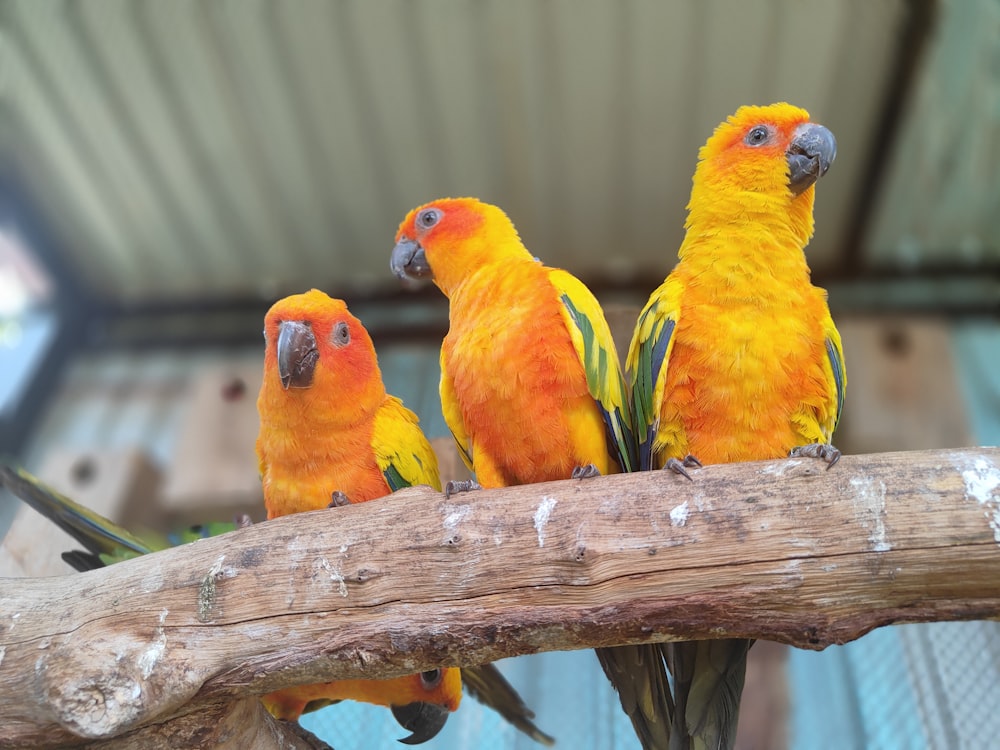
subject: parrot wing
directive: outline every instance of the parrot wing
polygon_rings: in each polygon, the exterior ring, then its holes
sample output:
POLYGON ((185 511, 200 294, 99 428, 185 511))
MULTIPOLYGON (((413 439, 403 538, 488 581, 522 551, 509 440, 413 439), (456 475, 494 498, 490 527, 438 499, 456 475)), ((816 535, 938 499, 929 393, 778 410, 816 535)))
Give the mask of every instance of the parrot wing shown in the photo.
POLYGON ((372 445, 377 463, 385 478, 390 490, 394 492, 404 487, 424 484, 440 491, 441 487, 436 456, 429 442, 421 430, 416 415, 404 406, 398 398, 389 396, 375 418, 372 437, 372 445))
POLYGON ((89 570, 113 562, 139 556, 168 546, 166 542, 160 544, 150 543, 139 538, 116 524, 47 486, 35 477, 22 469, 7 465, 0 465, 0 484, 58 526, 86 548, 87 552, 77 551, 63 553, 64 560, 79 571, 89 570))
POLYGON ((622 708, 629 717, 644 750, 668 750, 672 724, 675 711, 665 664, 665 644, 654 643, 639 645, 596 649, 597 656, 606 675, 617 691, 622 708))
POLYGON ((463 685, 469 694, 480 702, 494 710, 517 729, 541 744, 551 747, 556 740, 542 731, 533 723, 534 712, 528 708, 521 697, 493 664, 481 665, 483 666, 461 668, 461 673, 463 685))
POLYGON ((826 442, 831 442, 832 434, 839 422, 843 409, 846 386, 846 372, 841 337, 832 320, 828 319, 825 328, 825 345, 831 369, 830 376, 832 381, 831 395, 835 395, 835 416, 831 424, 828 422, 824 429, 826 442))
POLYGON ((656 435, 661 432, 659 416, 663 400, 669 359, 674 343, 673 333, 680 318, 682 284, 669 279, 654 292, 639 317, 627 357, 627 370, 632 381, 632 399, 635 427, 638 434, 638 463, 640 471, 656 468, 654 464, 656 435))
POLYGON ((673 747, 695 750, 711 750, 734 747, 738 722, 740 699, 744 683, 748 651, 754 641, 742 639, 724 639, 665 644, 678 702, 671 732, 674 736, 673 747))
POLYGON ((444 364, 442 352, 440 392, 443 415, 446 423, 454 439, 460 455, 469 472, 474 471, 472 441, 466 429, 460 406, 455 392, 453 380, 447 373, 447 369, 444 364))
POLYGON ((595 297, 585 285, 569 273, 559 269, 551 269, 549 277, 561 299, 564 320, 585 373, 589 391, 601 410, 606 427, 610 453, 618 462, 623 472, 635 471, 637 465, 635 441, 627 390, 610 329, 595 297))

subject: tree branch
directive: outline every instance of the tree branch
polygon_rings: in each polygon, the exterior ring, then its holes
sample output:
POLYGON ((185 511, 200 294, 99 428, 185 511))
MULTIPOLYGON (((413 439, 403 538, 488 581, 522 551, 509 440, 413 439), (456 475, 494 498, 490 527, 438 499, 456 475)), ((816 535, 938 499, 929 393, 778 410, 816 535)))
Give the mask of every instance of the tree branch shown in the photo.
POLYGON ((91 572, 48 579, 5 579, 0 587, 0 744, 43 746, 114 737, 149 724, 290 685, 352 677, 388 677, 446 665, 474 665, 517 654, 676 639, 743 637, 763 638, 815 649, 850 640, 889 622, 1000 618, 1000 448, 846 456, 829 472, 822 461, 803 459, 708 467, 693 472, 694 482, 663 471, 459 494, 449 500, 428 488, 405 489, 388 500, 291 516, 91 572))

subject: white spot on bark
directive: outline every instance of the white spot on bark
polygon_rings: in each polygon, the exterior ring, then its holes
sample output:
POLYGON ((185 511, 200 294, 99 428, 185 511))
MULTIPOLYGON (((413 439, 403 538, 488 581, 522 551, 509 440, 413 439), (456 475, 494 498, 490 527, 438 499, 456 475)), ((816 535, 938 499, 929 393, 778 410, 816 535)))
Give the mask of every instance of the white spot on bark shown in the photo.
POLYGON ((443 509, 445 515, 443 521, 444 527, 449 531, 455 531, 458 524, 473 514, 471 505, 465 504, 463 505, 445 505, 443 509))
POLYGON ((770 475, 780 477, 784 475, 787 470, 798 466, 804 462, 800 460, 792 459, 769 464, 761 468, 758 472, 759 474, 770 475))
POLYGON ((868 537, 874 552, 885 552, 891 550, 891 545, 888 541, 885 525, 886 503, 886 484, 881 481, 876 482, 872 477, 854 477, 849 481, 855 492, 852 499, 856 519, 870 532, 868 537))
POLYGON ((545 532, 545 528, 548 522, 552 511, 558 502, 555 498, 544 496, 533 517, 534 527, 537 533, 539 547, 544 547, 545 532))
POLYGON ((2 665, 3 660, 5 656, 6 647, 4 646, 0 646, 0 665, 2 665))
POLYGON ((141 673, 144 679, 148 679, 152 673, 165 650, 166 642, 166 637, 163 625, 168 614, 168 610, 165 608, 161 610, 159 618, 159 624, 155 630, 154 640, 150 645, 139 657, 137 661, 141 673))
POLYGON ((685 526, 690 514, 689 502, 685 500, 683 503, 673 508, 670 512, 671 525, 675 527, 681 527, 685 526))
POLYGON ((962 471, 966 499, 973 499, 984 508, 984 514, 992 530, 995 541, 1000 545, 1000 470, 992 462, 981 456, 975 459, 971 464, 967 463, 962 471))
POLYGON ((338 591, 342 597, 348 597, 348 589, 338 560, 333 566, 325 557, 319 557, 316 564, 328 573, 332 581, 338 584, 338 591))
POLYGON ((153 572, 143 578, 140 584, 140 588, 143 593, 153 593, 161 590, 164 583, 162 572, 158 566, 153 572))

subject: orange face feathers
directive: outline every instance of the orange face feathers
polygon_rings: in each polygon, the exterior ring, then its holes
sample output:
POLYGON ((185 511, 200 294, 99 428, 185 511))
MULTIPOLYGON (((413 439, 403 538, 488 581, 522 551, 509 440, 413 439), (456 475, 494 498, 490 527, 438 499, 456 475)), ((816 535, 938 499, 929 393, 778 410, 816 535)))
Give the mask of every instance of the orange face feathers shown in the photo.
POLYGON ((306 293, 290 296, 275 303, 265 316, 265 389, 280 398, 277 388, 284 391, 300 391, 301 399, 308 399, 307 390, 326 398, 332 396, 345 403, 361 398, 370 391, 373 398, 384 395, 379 368, 371 339, 361 322, 349 312, 345 303, 314 289, 306 293))
POLYGON ((410 211, 400 225, 391 258, 391 268, 399 278, 420 279, 433 279, 446 295, 484 266, 511 258, 530 259, 530 255, 524 247, 512 222, 500 208, 472 198, 435 200, 410 211))

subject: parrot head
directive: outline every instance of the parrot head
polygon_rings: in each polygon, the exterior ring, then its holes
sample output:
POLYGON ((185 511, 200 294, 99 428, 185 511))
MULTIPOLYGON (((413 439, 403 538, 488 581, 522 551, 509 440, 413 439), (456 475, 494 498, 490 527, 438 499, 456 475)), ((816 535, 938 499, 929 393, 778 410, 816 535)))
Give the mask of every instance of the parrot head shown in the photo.
POLYGON ((411 734, 399 740, 402 744, 420 744, 436 736, 445 725, 449 714, 458 709, 462 694, 461 670, 457 668, 441 668, 389 680, 350 680, 288 688, 262 696, 262 700, 269 712, 278 719, 296 722, 302 714, 318 710, 344 699, 351 699, 389 707, 396 721, 411 734))
POLYGON ((372 397, 384 396, 384 389, 373 345, 367 332, 359 320, 350 314, 344 302, 315 289, 308 292, 283 298, 272 306, 265 317, 265 345, 264 380, 262 391, 279 397, 297 391, 300 399, 307 400, 313 395, 324 400, 335 397, 345 403, 365 403, 372 397))
POLYGON ((784 194, 791 200, 804 195, 829 168, 836 156, 836 140, 828 128, 810 121, 807 111, 786 103, 779 103, 766 106, 743 106, 718 127, 699 152, 699 161, 694 184, 705 183, 715 186, 719 183, 753 192, 784 194))
POLYGON ((520 240, 513 224, 501 209, 473 198, 438 199, 409 211, 398 230, 390 264, 393 273, 400 279, 432 279, 446 295, 477 270, 511 256, 530 257, 520 240))

